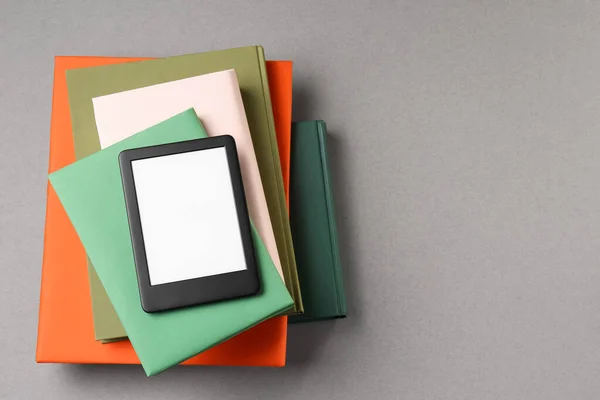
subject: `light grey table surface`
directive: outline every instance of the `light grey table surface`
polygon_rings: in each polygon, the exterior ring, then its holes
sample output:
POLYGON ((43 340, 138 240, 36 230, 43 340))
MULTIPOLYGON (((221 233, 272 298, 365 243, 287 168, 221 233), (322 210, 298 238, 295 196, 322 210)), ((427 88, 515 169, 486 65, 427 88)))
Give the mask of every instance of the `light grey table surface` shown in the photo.
POLYGON ((600 393, 600 2, 571 1, 260 1, 44 1, 0 0, 0 399, 468 399, 599 399, 600 393), (288 367, 273 369, 178 367, 149 380, 138 366, 38 365, 34 362, 43 238, 54 55, 166 56, 262 43, 268 58, 294 60, 294 120, 320 118, 328 122, 340 237, 349 306, 349 319, 289 328, 288 367))

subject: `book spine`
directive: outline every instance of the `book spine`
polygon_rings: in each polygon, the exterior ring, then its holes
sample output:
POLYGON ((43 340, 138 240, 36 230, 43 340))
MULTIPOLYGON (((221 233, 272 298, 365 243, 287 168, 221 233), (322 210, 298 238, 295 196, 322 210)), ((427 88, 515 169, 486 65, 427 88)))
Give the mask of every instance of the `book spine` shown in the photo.
MULTIPOLYGON (((40 300, 38 314, 38 323, 36 347, 36 362, 45 362, 47 359, 41 338, 44 334, 43 330, 44 328, 43 320, 45 299, 46 295, 43 282, 47 277, 47 272, 46 268, 47 262, 47 258, 46 245, 48 238, 49 223, 48 223, 50 207, 49 201, 52 189, 48 179, 47 181, 46 196, 45 221, 43 241, 44 247, 42 258, 42 264, 40 282, 40 300)), ((54 171, 54 145, 52 139, 52 129, 54 129, 54 123, 55 115, 52 111, 50 124, 51 126, 49 148, 48 175, 54 171)), ((51 104, 51 109, 54 110, 56 106, 56 102, 57 94, 54 88, 58 79, 58 69, 59 57, 55 57, 52 101, 51 104)))
POLYGON ((333 195, 328 154, 326 134, 326 124, 323 120, 316 121, 318 135, 320 146, 320 154, 322 166, 328 221, 332 255, 334 267, 333 274, 336 289, 336 293, 338 316, 345 316, 347 310, 339 249, 337 228, 333 195))
MULTIPOLYGON (((269 129, 268 135, 270 142, 273 159, 273 166, 277 188, 279 193, 285 193, 285 191, 278 148, 276 140, 275 125, 272 110, 272 105, 266 67, 266 62, 262 46, 256 46, 257 55, 259 60, 259 66, 263 89, 266 113, 269 129)), ((279 252, 280 257, 285 257, 287 262, 282 262, 282 269, 286 286, 292 295, 295 304, 294 311, 301 314, 304 312, 294 252, 290 245, 292 242, 291 233, 289 229, 283 229, 287 243, 283 243, 285 252, 279 252)), ((286 210, 286 201, 284 196, 280 196, 277 203, 277 213, 282 227, 289 226, 288 214, 286 210)))

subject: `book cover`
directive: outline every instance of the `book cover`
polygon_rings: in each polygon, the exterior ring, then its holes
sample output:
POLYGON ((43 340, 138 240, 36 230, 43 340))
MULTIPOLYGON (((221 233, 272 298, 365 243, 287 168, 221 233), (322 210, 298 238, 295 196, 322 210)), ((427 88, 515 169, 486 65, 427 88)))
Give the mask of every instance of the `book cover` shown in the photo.
POLYGON ((303 311, 285 197, 271 101, 263 49, 260 45, 144 61, 71 70, 67 71, 67 80, 72 123, 77 159, 85 157, 100 149, 92 102, 93 98, 119 92, 229 69, 236 71, 264 190, 285 280, 295 302, 294 311, 299 313, 303 311))
POLYGON ((103 149, 114 144, 189 108, 194 108, 209 136, 230 135, 235 138, 240 162, 249 214, 278 271, 283 279, 281 265, 263 188, 236 74, 234 70, 216 72, 93 98, 93 107, 100 146, 103 149))
POLYGON ((141 306, 120 171, 117 159, 120 152, 128 149, 195 139, 207 136, 192 108, 61 169, 51 174, 49 179, 87 252, 147 375, 152 376, 230 338, 262 321, 279 314, 293 306, 293 301, 279 275, 261 239, 254 228, 252 234, 262 289, 259 295, 161 313, 147 314, 141 306))
POLYGON ((293 323, 342 318, 346 317, 346 302, 339 251, 333 197, 328 159, 326 126, 325 121, 300 121, 292 125, 290 207, 291 225, 305 310, 304 314, 291 316, 288 322, 293 323))
MULTIPOLYGON (((38 328, 36 361, 42 363, 121 364, 140 364, 129 340, 104 345, 95 340, 85 252, 70 221, 52 187, 48 185, 38 328)), ((184 362, 188 365, 284 366, 285 361, 287 330, 287 317, 276 317, 268 320, 247 331, 184 362)), ((126 58, 82 57, 55 57, 54 83, 49 153, 49 174, 75 161, 73 138, 68 103, 65 70, 70 69, 133 61, 126 58)))

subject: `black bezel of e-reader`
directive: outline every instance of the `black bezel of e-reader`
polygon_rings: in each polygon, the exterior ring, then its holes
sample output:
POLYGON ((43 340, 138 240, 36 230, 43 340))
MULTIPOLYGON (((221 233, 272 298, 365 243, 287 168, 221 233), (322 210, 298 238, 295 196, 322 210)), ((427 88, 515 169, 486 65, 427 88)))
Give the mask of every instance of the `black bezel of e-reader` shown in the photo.
POLYGON ((142 309, 149 313, 249 296, 257 294, 261 289, 245 195, 235 141, 230 135, 219 136, 133 149, 125 150, 118 155, 126 204, 142 309), (151 285, 148 267, 131 161, 143 159, 225 147, 229 169, 247 269, 239 271, 156 285, 151 285))

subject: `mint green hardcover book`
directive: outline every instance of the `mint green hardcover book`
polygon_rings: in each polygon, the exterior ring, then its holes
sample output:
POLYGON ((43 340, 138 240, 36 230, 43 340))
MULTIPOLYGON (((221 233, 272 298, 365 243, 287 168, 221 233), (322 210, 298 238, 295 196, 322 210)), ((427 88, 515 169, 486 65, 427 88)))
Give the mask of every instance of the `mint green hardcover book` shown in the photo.
POLYGON ((93 154, 51 174, 49 179, 69 217, 107 293, 147 375, 152 376, 234 336, 239 333, 269 318, 280 314, 291 308, 294 303, 254 227, 252 233, 262 290, 256 296, 153 314, 145 313, 141 306, 118 159, 118 155, 122 150, 202 138, 208 136, 192 108, 103 150, 93 154))

